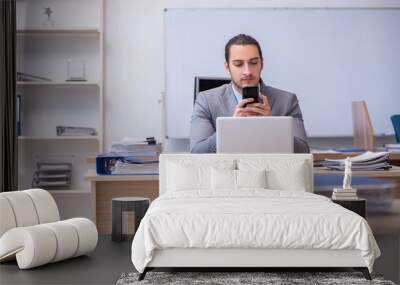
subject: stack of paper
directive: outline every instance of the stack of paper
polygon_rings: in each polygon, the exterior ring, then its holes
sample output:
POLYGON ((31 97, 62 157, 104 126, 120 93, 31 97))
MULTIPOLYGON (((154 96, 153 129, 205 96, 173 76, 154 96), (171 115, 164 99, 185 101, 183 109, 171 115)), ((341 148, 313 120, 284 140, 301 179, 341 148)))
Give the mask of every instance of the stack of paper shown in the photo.
POLYGON ((353 200, 358 199, 357 192, 357 190, 355 189, 345 189, 335 188, 332 195, 332 199, 335 200, 353 200))
POLYGON ((125 138, 120 142, 114 142, 111 147, 110 152, 113 153, 130 153, 133 155, 151 156, 158 157, 162 150, 161 144, 159 143, 157 144, 155 140, 142 140, 129 138, 125 138))
POLYGON ((118 175, 132 174, 139 175, 155 175, 159 173, 159 165, 158 161, 143 161, 142 163, 131 161, 133 160, 127 160, 123 159, 125 160, 117 160, 115 164, 112 168, 111 170, 111 174, 118 175))
POLYGON ((400 143, 396 143, 398 144, 385 144, 385 147, 388 152, 395 153, 400 153, 400 143))
POLYGON ((153 136, 144 140, 125 138, 120 142, 114 143, 112 145, 109 153, 101 154, 96 157, 96 169, 98 174, 129 175, 157 175, 159 172, 159 156, 162 150, 162 147, 160 143, 157 144, 153 136))
MULTIPOLYGON (((354 171, 359 171, 380 170, 386 170, 392 167, 391 166, 388 161, 389 153, 387 152, 372 152, 368 151, 358 156, 351 157, 350 160, 352 163, 351 169, 354 171)), ((328 168, 336 170, 344 171, 344 163, 345 159, 325 159, 322 165, 328 168)))

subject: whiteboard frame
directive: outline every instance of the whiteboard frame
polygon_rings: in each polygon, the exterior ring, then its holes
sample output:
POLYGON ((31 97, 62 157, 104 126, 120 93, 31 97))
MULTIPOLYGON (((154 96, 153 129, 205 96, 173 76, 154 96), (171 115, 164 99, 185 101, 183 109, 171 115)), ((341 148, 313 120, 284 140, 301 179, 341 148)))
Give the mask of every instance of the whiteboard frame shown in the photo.
MULTIPOLYGON (((164 89, 162 93, 163 111, 163 125, 164 123, 163 136, 166 139, 187 139, 190 137, 180 136, 169 136, 167 118, 168 114, 167 105, 167 92, 168 88, 167 73, 167 36, 166 13, 170 10, 223 10, 227 9, 234 10, 240 10, 244 9, 253 10, 259 9, 270 10, 349 10, 400 10, 400 0, 380 0, 358 1, 354 0, 342 1, 323 1, 323 0, 311 2, 307 1, 294 1, 286 0, 278 2, 266 0, 261 6, 258 2, 249 1, 245 3, 237 5, 233 7, 224 5, 220 6, 218 4, 214 7, 215 4, 208 4, 206 0, 202 3, 205 7, 201 5, 189 6, 169 6, 163 8, 163 49, 164 89)), ((308 135, 309 138, 348 138, 354 136, 350 134, 338 134, 332 135, 317 134, 313 135, 308 135)), ((394 135, 394 131, 387 133, 375 133, 375 137, 390 137, 394 135)))

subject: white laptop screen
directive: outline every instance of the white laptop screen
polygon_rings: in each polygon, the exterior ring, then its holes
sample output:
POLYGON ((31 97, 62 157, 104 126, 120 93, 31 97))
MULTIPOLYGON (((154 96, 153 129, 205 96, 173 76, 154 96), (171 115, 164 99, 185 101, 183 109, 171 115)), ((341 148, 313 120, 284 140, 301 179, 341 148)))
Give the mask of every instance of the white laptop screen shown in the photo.
POLYGON ((293 131, 293 117, 277 116, 279 117, 221 117, 217 118, 217 153, 293 153, 294 144, 293 131))

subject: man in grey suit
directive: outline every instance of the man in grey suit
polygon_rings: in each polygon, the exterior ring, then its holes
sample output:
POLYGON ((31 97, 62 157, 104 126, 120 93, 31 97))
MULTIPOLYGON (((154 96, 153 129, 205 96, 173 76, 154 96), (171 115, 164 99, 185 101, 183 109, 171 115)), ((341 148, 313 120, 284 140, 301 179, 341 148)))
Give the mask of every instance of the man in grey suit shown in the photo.
POLYGON ((224 117, 237 116, 241 117, 252 116, 292 116, 294 119, 294 152, 309 152, 309 148, 303 123, 302 115, 296 95, 288 92, 271 87, 265 85, 260 76, 263 66, 263 58, 261 49, 258 42, 253 38, 247 35, 240 34, 229 40, 225 47, 225 69, 230 75, 232 82, 213 89, 201 92, 197 96, 191 120, 190 148, 192 153, 205 153, 216 152, 216 121, 217 117, 224 117), (253 98, 242 99, 241 91, 244 86, 255 86, 259 85, 259 103, 251 103, 253 98))

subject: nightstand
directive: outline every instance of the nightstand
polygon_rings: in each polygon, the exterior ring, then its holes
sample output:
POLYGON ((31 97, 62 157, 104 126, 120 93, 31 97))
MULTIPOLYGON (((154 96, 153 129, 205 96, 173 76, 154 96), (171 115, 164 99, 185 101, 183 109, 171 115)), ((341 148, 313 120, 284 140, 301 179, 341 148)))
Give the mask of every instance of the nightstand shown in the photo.
POLYGON ((150 199, 143 197, 116 197, 112 199, 112 241, 122 241, 127 237, 122 232, 122 216, 123 212, 127 212, 132 211, 135 213, 135 231, 137 231, 138 227, 148 208, 150 204, 150 199))
POLYGON ((333 202, 338 204, 345 208, 354 212, 361 216, 361 217, 366 218, 366 200, 361 198, 357 198, 359 199, 349 200, 334 200, 332 199, 333 202))

